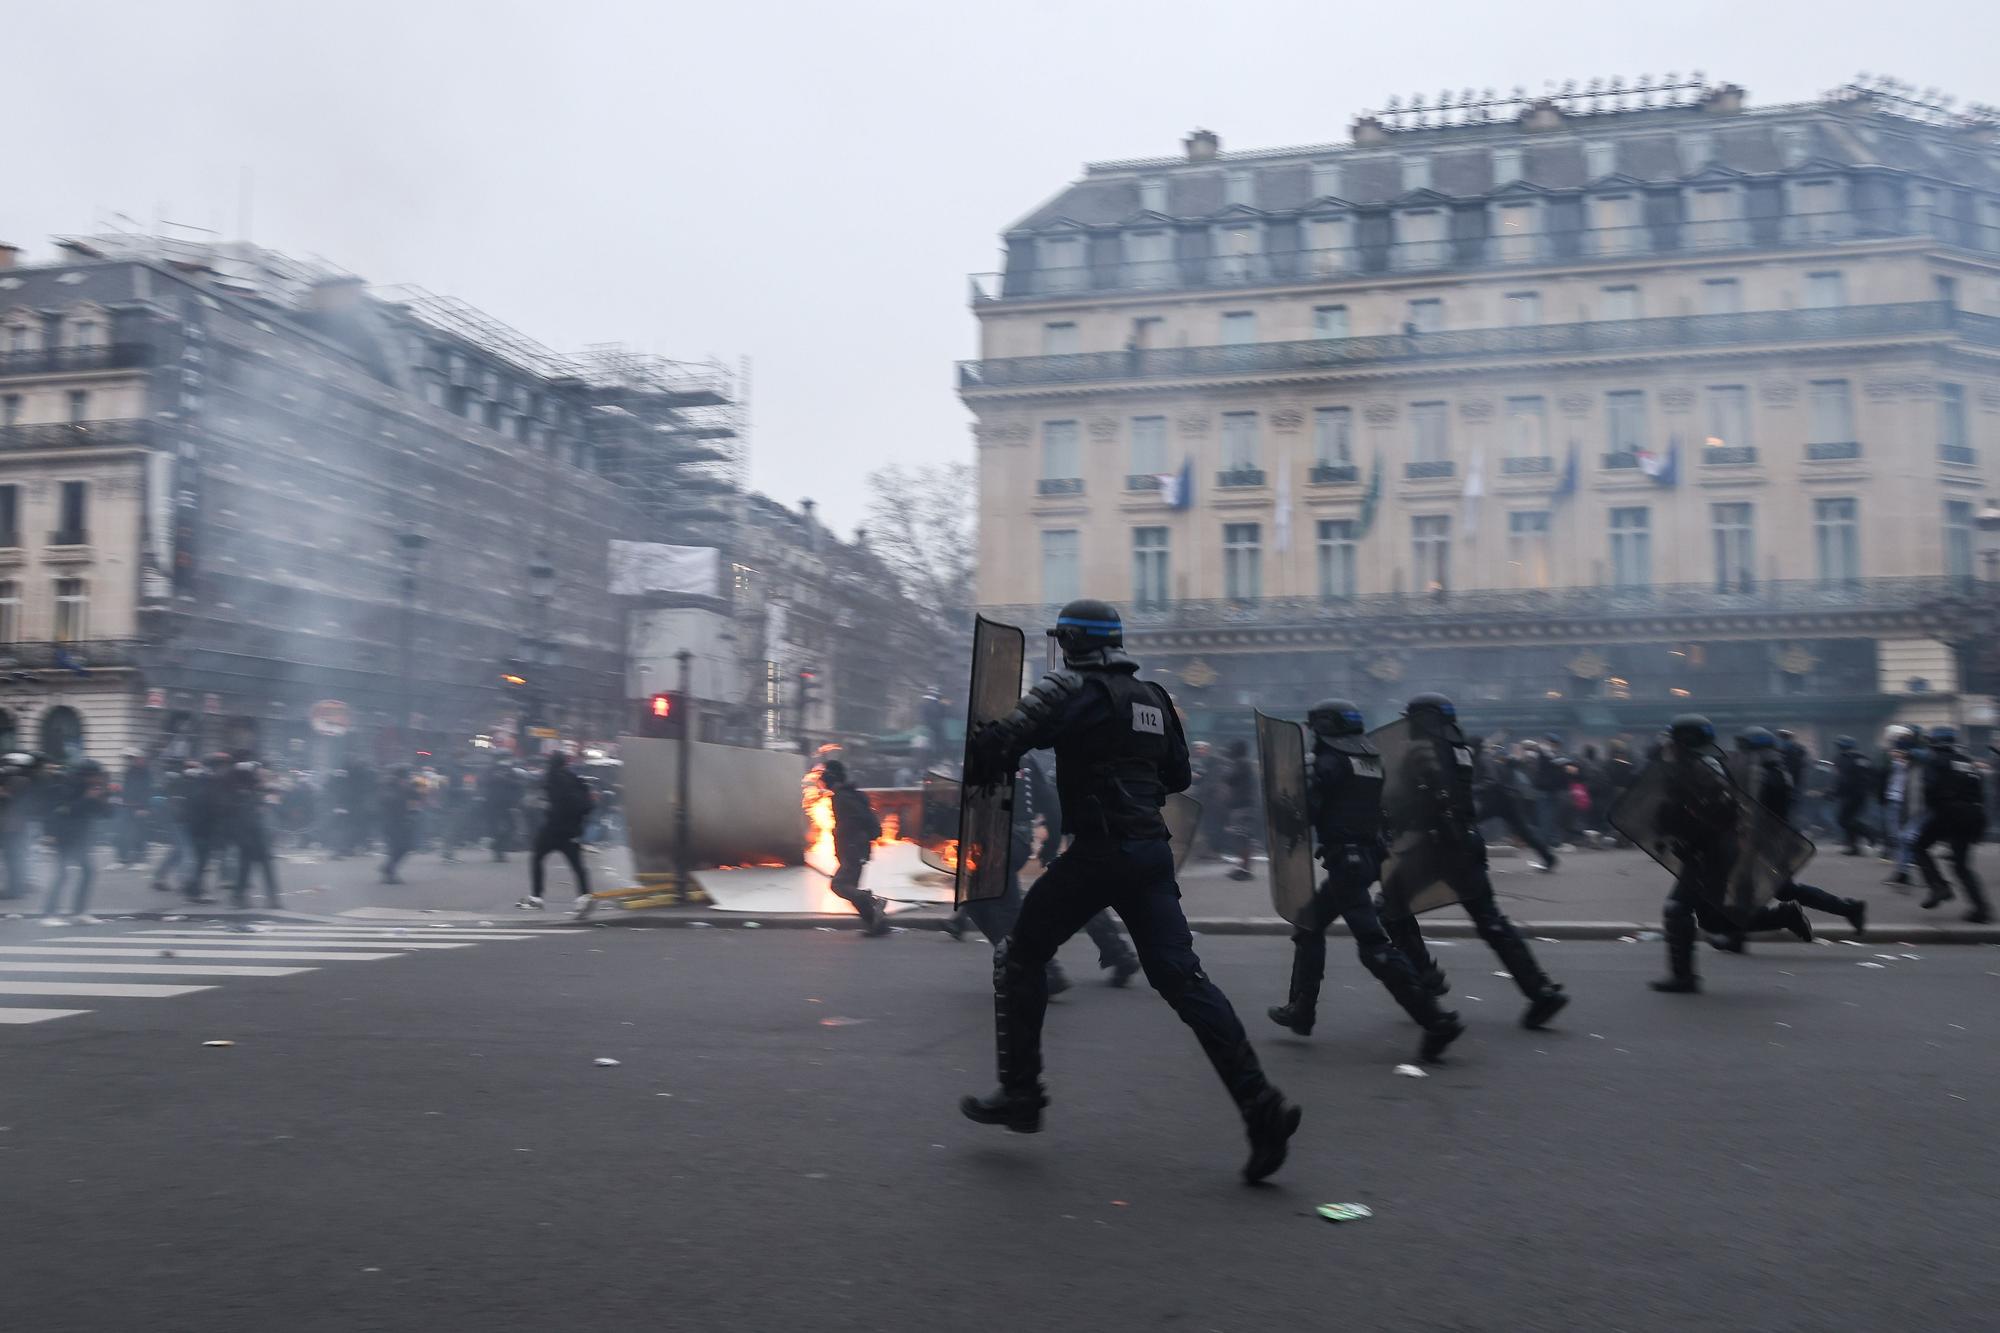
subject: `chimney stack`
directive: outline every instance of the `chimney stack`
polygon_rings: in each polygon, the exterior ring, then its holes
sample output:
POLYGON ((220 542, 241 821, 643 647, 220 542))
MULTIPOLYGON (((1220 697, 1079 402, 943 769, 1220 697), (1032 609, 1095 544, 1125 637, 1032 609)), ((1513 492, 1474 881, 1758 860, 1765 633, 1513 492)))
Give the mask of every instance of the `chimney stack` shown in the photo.
POLYGON ((340 276, 317 281, 310 290, 309 298, 311 309, 323 314, 350 310, 361 304, 366 291, 366 280, 353 276, 340 276))
POLYGON ((1730 116, 1743 113, 1746 91, 1739 85, 1723 84, 1709 91, 1701 100, 1699 107, 1704 114, 1715 116, 1730 116))
POLYGON ((14 267, 20 252, 20 247, 8 243, 0 242, 0 270, 14 267))
POLYGON ((1198 128, 1183 140, 1187 161, 1213 161, 1218 155, 1220 148, 1219 136, 1208 130, 1198 128))

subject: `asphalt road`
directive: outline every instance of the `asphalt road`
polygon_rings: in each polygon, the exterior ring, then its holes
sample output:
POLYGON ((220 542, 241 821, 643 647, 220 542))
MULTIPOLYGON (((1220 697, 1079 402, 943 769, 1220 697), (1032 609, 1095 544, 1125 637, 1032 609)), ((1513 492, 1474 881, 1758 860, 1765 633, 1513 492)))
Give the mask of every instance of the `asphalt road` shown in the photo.
MULTIPOLYGON (((275 977, 233 976, 177 998, 63 1000, 90 1013, 0 1031, 0 1159, 7 1328, 58 1331, 1057 1329, 1725 1330, 1991 1329, 2000 1291, 1990 1255, 2000 1180, 1990 1132, 2000 1081, 2000 949, 1788 946, 1702 959, 1711 990, 1699 998, 1652 995, 1659 945, 1543 944, 1544 961, 1577 997, 1557 1031, 1531 1035, 1483 946, 1441 949, 1472 1032, 1428 1079, 1396 1076, 1415 1035, 1338 945, 1319 1036, 1291 1039, 1260 1016, 1280 995, 1287 953, 1275 938, 1204 937, 1207 968, 1243 1011, 1272 1074, 1307 1111, 1291 1164, 1267 1187, 1240 1184, 1241 1132, 1194 1042, 1150 992, 1081 985, 1051 1008, 1047 1130, 1029 1138, 962 1122, 955 1099, 991 1082, 986 950, 917 931, 898 933, 588 928, 482 941, 444 930, 366 937, 397 956, 275 977), (1312 1213, 1327 1201, 1366 1202, 1374 1218, 1333 1226, 1312 1213)), ((156 954, 162 938, 97 930, 83 944, 156 954)), ((4 922, 0 947, 69 947, 19 922, 4 922)))

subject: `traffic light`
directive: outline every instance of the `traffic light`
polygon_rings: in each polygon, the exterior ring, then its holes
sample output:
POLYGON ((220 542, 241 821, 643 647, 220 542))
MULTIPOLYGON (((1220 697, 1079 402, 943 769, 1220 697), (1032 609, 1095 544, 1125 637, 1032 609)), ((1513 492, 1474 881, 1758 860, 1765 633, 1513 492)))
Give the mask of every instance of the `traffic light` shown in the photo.
POLYGON ((640 735, 655 738, 673 738, 685 735, 686 715, 684 698, 678 692, 661 692, 651 695, 644 703, 640 729, 640 735))

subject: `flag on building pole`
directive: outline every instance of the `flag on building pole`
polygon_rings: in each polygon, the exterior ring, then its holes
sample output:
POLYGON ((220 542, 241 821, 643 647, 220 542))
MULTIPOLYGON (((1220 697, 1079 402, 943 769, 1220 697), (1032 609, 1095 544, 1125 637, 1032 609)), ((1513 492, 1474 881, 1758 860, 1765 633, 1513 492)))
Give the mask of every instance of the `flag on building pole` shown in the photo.
POLYGON ((1555 499, 1567 498, 1576 492, 1578 480, 1578 448, 1573 440, 1570 445, 1564 468, 1557 486, 1553 494, 1555 499))
POLYGON ((1191 457, 1185 458, 1180 472, 1157 474, 1163 498, 1169 509, 1175 511, 1183 511, 1189 508, 1192 502, 1192 464, 1191 457))
POLYGON ((1680 449, 1680 439, 1676 435, 1670 442, 1668 450, 1664 454, 1642 449, 1637 452, 1640 467, 1643 472, 1659 485, 1671 487, 1677 484, 1680 449))
POLYGON ((1291 466, 1289 457, 1282 457, 1279 462, 1274 505, 1273 527, 1275 552, 1285 552, 1289 550, 1292 531, 1292 519, 1291 466))
POLYGON ((1471 539, 1478 531, 1479 501, 1485 493, 1483 458, 1483 446, 1475 446, 1472 451, 1462 492, 1464 511, 1462 527, 1466 536, 1471 539))
POLYGON ((1365 536, 1372 530, 1380 500, 1382 487, 1382 460, 1378 450, 1373 463, 1370 479, 1362 498, 1359 521, 1359 535, 1365 536))

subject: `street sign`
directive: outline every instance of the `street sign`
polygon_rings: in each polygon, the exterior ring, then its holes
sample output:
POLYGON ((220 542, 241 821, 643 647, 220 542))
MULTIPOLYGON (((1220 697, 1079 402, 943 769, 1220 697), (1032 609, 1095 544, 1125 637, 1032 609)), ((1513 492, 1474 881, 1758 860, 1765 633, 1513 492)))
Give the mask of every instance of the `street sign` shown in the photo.
POLYGON ((309 722, 313 730, 321 736, 335 738, 347 735, 352 730, 352 717, 348 706, 344 701, 329 699, 316 702, 309 711, 309 722))
POLYGON ((145 707, 150 710, 160 710, 165 708, 167 703, 166 692, 163 688, 152 688, 147 691, 145 707))

